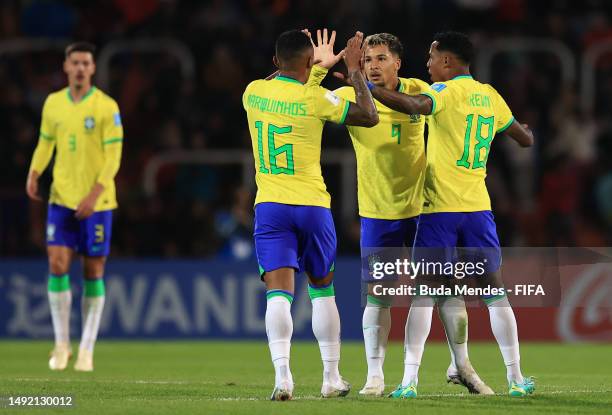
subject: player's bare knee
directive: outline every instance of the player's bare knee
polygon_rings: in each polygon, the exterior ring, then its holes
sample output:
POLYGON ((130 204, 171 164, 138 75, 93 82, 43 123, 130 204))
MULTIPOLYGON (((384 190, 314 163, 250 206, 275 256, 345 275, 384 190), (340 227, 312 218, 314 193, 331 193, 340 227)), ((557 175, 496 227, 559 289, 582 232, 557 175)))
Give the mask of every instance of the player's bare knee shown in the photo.
POLYGON ((48 258, 49 264, 50 273, 56 275, 61 275, 65 274, 69 272, 70 264, 70 256, 60 253, 50 253, 48 258))
POLYGON ((274 289, 279 289, 291 292, 294 292, 294 273, 295 271, 291 268, 282 268, 267 272, 264 274, 263 279, 266 284, 266 288, 269 290, 274 289))
POLYGON ((105 267, 106 257, 84 257, 83 263, 84 269, 84 278, 91 279, 102 278, 104 274, 105 267))
POLYGON ((314 287, 323 287, 327 286, 331 284, 333 280, 334 273, 333 271, 323 278, 316 278, 309 274, 308 276, 309 278, 310 285, 314 287))

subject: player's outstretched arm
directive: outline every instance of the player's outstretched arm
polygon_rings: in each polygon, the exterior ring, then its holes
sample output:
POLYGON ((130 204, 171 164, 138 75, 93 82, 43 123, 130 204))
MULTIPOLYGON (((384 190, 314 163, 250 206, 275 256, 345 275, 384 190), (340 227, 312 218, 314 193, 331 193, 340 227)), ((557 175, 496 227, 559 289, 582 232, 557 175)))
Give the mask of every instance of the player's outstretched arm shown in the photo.
POLYGON ((386 106, 396 111, 408 114, 416 114, 427 115, 431 114, 433 105, 433 100, 425 95, 408 95, 392 90, 375 86, 371 89, 373 97, 386 106))
POLYGON ((355 90, 356 104, 350 106, 345 120, 345 124, 349 125, 371 127, 376 125, 379 121, 378 113, 375 106, 372 95, 369 90, 364 76, 362 72, 361 64, 363 53, 363 33, 357 32, 347 43, 344 59, 348 70, 348 76, 351 84, 355 90))
POLYGON ((515 120, 513 122, 503 133, 508 135, 518 143, 522 147, 531 147, 534 143, 534 136, 532 131, 527 124, 521 124, 515 120))

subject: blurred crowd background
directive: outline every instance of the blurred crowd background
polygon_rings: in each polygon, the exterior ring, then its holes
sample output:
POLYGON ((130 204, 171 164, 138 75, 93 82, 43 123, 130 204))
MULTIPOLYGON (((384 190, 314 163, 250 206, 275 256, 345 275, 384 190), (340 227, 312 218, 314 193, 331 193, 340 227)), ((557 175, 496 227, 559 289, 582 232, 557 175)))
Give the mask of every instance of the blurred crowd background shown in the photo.
MULTIPOLYGON (((332 28, 338 31, 337 51, 357 29, 365 33, 388 32, 398 35, 405 47, 400 76, 429 80, 425 65, 432 35, 439 30, 453 29, 468 32, 481 54, 497 39, 515 39, 528 44, 535 39, 561 42, 572 54, 577 75, 574 83, 562 80, 559 60, 545 52, 513 52, 496 55, 490 68, 491 82, 507 100, 517 119, 529 124, 536 134, 536 147, 525 151, 502 137, 495 139, 488 163, 488 184, 503 246, 609 246, 612 240, 612 51, 596 61, 593 106, 581 105, 580 61, 589 48, 603 42, 612 42, 612 2, 601 0, 564 1, 490 0, 353 0, 331 1, 309 0, 234 0, 182 1, 173 0, 25 1, 2 0, 0 7, 0 154, 0 256, 43 256, 46 205, 28 201, 24 189, 30 160, 38 138, 41 108, 46 95, 65 86, 62 48, 49 46, 27 51, 14 47, 42 39, 64 45, 74 39, 94 42, 99 50, 127 40, 171 38, 183 45, 195 64, 192 74, 186 74, 177 55, 166 51, 124 51, 113 55, 103 89, 119 102, 125 131, 124 153, 117 183, 120 207, 114 217, 112 256, 251 258, 254 186, 243 178, 241 167, 234 164, 165 163, 155 176, 153 190, 145 191, 144 173, 152 159, 171 154, 238 154, 241 150, 251 158, 251 144, 240 96, 249 81, 271 74, 275 37, 290 28, 332 28)), ((333 200, 340 254, 358 254, 359 226, 356 204, 347 216, 341 192, 357 192, 342 186, 338 165, 324 164, 324 175, 333 200)), ((344 126, 325 126, 323 151, 354 151, 344 126)), ((340 86, 331 78, 323 84, 330 88, 340 86)), ((42 185, 48 187, 50 179, 49 168, 42 185)), ((482 68, 474 67, 477 79, 482 68)))

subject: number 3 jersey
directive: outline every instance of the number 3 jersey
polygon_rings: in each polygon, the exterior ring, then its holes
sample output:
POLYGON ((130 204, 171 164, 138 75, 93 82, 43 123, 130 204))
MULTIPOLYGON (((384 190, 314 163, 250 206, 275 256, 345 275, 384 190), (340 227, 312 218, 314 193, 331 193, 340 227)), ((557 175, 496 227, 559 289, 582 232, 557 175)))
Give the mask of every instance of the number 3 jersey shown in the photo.
POLYGON ((505 101, 493 87, 474 80, 471 76, 462 75, 445 82, 435 83, 423 94, 431 98, 433 102, 432 112, 428 119, 427 163, 425 176, 423 213, 444 212, 468 212, 490 210, 491 206, 485 182, 486 172, 486 163, 494 136, 508 128, 514 120, 511 112, 505 101))
POLYGON ((104 185, 104 190, 96 202, 95 211, 111 210, 117 207, 114 178, 119 168, 122 148, 123 130, 119 110, 115 100, 93 86, 78 103, 74 102, 67 87, 48 96, 43 107, 39 140, 29 169, 42 173, 47 166, 55 149, 55 162, 53 170, 53 182, 51 187, 50 202, 75 210, 82 200, 91 190, 96 182, 104 185))
POLYGON ((257 193, 255 203, 272 202, 294 205, 303 205, 318 206, 329 208, 331 199, 324 182, 321 171, 320 160, 322 131, 325 120, 342 124, 346 117, 350 103, 332 92, 320 86, 307 86, 292 78, 279 76, 271 80, 257 80, 250 83, 243 94, 243 105, 246 110, 255 162, 257 193))

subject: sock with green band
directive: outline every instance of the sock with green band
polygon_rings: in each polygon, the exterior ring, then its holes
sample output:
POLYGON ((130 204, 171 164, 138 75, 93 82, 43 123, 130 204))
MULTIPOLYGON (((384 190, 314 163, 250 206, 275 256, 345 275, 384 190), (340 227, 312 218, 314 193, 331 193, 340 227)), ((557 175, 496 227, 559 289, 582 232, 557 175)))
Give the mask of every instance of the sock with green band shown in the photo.
POLYGON ((293 299, 293 293, 283 290, 277 289, 273 289, 266 292, 267 302, 265 318, 265 323, 272 363, 275 369, 275 386, 289 385, 293 388, 293 381, 289 365, 291 340, 293 329, 293 324, 290 310, 293 299))
POLYGON ((368 294, 367 297, 367 304, 370 305, 382 307, 391 307, 393 301, 389 298, 381 296, 375 296, 368 294))
POLYGON ((335 298, 335 293, 333 283, 328 284, 330 285, 320 287, 309 285, 308 290, 312 303, 312 324, 313 332, 318 341, 323 365, 323 383, 328 382, 336 385, 340 381, 340 376, 338 367, 340 358, 340 320, 335 298))
POLYGON ((48 298, 52 320, 56 345, 69 343, 69 331, 70 313, 72 301, 72 297, 69 274, 58 275, 50 274, 48 281, 48 298))
POLYGON ((288 291, 277 289, 273 289, 275 290, 269 290, 266 292, 266 296, 267 300, 269 300, 275 297, 282 297, 288 300, 291 305, 293 303, 294 297, 293 293, 292 293, 288 291))
POLYGON ((390 309, 391 301, 385 298, 368 295, 367 302, 362 319, 362 326, 368 371, 368 378, 377 377, 384 379, 383 368, 389 332, 391 327, 391 318, 390 309))
POLYGON ((520 357, 518 333, 516 321, 512 308, 506 295, 490 298, 488 302, 486 301, 490 318, 490 322, 493 333, 502 354, 507 371, 507 378, 508 382, 515 381, 519 383, 523 382, 523 377, 520 366, 520 357))
POLYGON ((329 284, 324 286, 314 286, 310 284, 308 286, 308 293, 312 301, 317 298, 328 297, 335 297, 335 291, 334 287, 333 282, 329 284))
POLYGON ((85 279, 84 284, 84 297, 97 297, 105 295, 105 287, 104 280, 101 278, 97 279, 85 279))
POLYGON ((105 300, 105 286, 103 278, 85 278, 84 283, 82 301, 82 325, 83 329, 80 348, 93 352, 98 333, 105 300))
POLYGON ((57 292, 68 291, 71 289, 70 285, 70 281, 69 274, 58 275, 50 274, 48 281, 48 292, 57 292))

